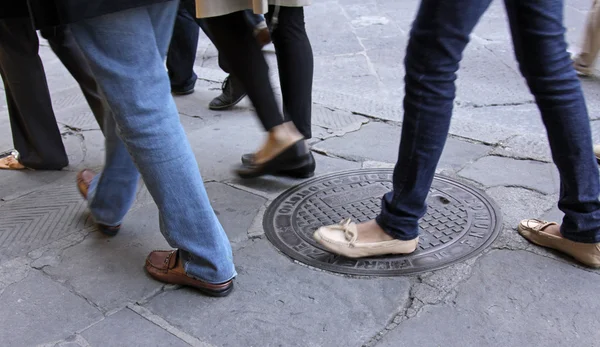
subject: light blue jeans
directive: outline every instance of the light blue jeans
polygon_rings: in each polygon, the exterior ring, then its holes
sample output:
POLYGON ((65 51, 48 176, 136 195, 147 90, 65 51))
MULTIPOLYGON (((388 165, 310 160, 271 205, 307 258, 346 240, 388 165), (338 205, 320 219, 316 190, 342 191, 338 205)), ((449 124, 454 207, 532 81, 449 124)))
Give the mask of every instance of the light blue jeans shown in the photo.
POLYGON ((81 21, 71 25, 72 32, 87 59, 114 114, 114 118, 107 118, 105 124, 106 146, 106 159, 104 171, 94 179, 89 190, 89 207, 96 222, 110 226, 119 225, 133 203, 140 174, 159 209, 160 230, 171 246, 179 249, 186 271, 189 275, 210 283, 222 283, 236 276, 230 243, 210 204, 195 158, 180 121, 177 109, 170 92, 170 83, 164 64, 179 1, 169 1, 81 21))

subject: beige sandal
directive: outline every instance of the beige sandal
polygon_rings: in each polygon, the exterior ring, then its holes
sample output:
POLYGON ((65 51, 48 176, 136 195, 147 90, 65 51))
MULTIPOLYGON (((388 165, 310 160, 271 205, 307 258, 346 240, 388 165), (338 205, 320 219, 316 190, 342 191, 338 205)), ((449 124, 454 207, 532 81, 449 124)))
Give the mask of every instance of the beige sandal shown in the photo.
POLYGON ((18 161, 19 155, 17 151, 12 151, 5 156, 1 158, 0 159, 0 169, 7 170, 23 170, 27 168, 18 161))
POLYGON ((554 249, 571 256, 580 262, 590 267, 596 268, 600 268, 600 243, 584 243, 576 242, 543 231, 550 226, 559 225, 554 222, 548 222, 536 219, 528 219, 520 222, 518 229, 519 234, 528 240, 538 245, 549 248, 554 249))
POLYGON ((394 240, 375 242, 361 242, 357 241, 358 237, 357 226, 350 219, 346 219, 335 225, 325 226, 320 228, 314 232, 313 236, 316 241, 330 251, 337 254, 350 258, 357 258, 375 256, 390 254, 408 254, 414 252, 417 248, 419 237, 407 241, 394 239, 394 240))

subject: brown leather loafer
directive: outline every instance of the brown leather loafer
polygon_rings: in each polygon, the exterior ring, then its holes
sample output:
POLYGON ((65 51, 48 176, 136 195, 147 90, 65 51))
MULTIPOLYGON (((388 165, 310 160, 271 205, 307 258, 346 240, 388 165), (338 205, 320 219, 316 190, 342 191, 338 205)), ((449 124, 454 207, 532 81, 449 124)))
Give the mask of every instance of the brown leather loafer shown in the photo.
MULTIPOLYGON (((93 171, 86 169, 80 171, 77 175, 77 186, 79 191, 83 198, 87 200, 88 192, 90 184, 92 180, 96 175, 93 171)), ((119 232, 121 225, 115 226, 109 226, 101 224, 97 224, 99 231, 109 236, 114 236, 119 232)))
POLYGON ((155 279, 164 283, 184 285, 196 288, 201 292, 209 296, 222 297, 229 295, 233 289, 233 282, 232 280, 219 284, 211 284, 191 277, 186 274, 183 266, 183 262, 181 261, 177 250, 165 251, 157 250, 150 253, 147 258, 145 267, 148 273, 155 279))

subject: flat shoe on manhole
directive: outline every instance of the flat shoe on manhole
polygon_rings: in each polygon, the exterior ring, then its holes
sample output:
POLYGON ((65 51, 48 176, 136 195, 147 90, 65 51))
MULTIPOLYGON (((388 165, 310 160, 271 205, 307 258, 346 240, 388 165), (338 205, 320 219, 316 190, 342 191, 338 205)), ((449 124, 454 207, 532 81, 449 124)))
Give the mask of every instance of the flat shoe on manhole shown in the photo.
POLYGON ((351 218, 358 223, 374 219, 380 213, 381 197, 392 189, 393 169, 361 169, 330 174, 313 179, 290 189, 282 194, 270 205, 265 214, 263 224, 267 238, 281 251, 292 258, 314 267, 334 272, 354 275, 397 276, 435 270, 467 259, 480 253, 492 243, 498 235, 502 224, 500 211, 494 202, 484 193, 477 189, 443 176, 435 176, 427 202, 429 212, 420 220, 420 241, 416 251, 408 255, 392 255, 370 258, 350 259, 330 253, 316 242, 311 235, 321 226, 335 224, 346 218, 351 218))

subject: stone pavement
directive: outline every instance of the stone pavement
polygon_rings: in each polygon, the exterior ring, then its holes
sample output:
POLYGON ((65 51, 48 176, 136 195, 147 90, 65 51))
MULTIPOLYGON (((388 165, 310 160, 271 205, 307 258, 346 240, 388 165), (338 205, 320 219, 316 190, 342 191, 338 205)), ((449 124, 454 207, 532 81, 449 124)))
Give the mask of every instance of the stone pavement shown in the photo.
MULTIPOLYGON (((459 76, 455 118, 438 172, 482 188, 502 207, 504 231, 490 249, 477 257, 438 271, 413 276, 390 278, 360 278, 337 275, 305 267, 280 254, 264 237, 261 221, 266 207, 279 194, 299 181, 269 178, 246 181, 237 180, 230 170, 242 154, 257 147, 263 135, 247 100, 231 111, 209 111, 206 106, 217 93, 224 75, 218 70, 215 50, 205 38, 200 41, 196 70, 200 77, 194 94, 176 98, 184 125, 195 152, 213 205, 232 242, 239 275, 233 295, 221 299, 207 298, 189 289, 163 285, 149 278, 142 269, 148 251, 168 247, 158 230, 157 210, 143 186, 119 236, 110 239, 96 232, 75 187, 75 173, 83 167, 100 168, 103 162, 103 138, 77 86, 47 46, 40 47, 57 115, 72 164, 61 172, 0 172, 0 346, 15 346, 483 346, 600 346, 599 300, 600 272, 582 268, 568 259, 526 243, 515 231, 519 219, 532 217, 561 218, 556 206, 559 178, 551 161, 542 123, 514 60, 502 2, 496 1, 480 23, 467 50, 459 76)), ((320 0, 306 10, 306 19, 315 55, 313 150, 317 158, 319 174, 354 168, 389 167, 396 159, 402 117, 403 75, 402 62, 410 21, 418 4, 418 0, 320 0)), ((567 0, 566 21, 569 44, 577 45, 590 1, 567 0)), ((594 78, 583 81, 596 143, 600 141, 600 81, 594 78)), ((0 98, 0 150, 12 148, 4 92, 0 98)), ((274 53, 265 53, 274 67, 274 53)))

